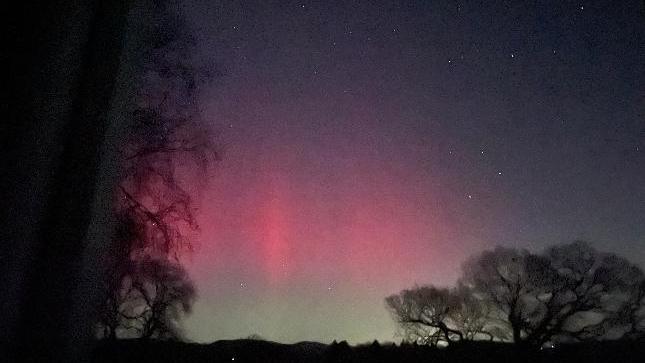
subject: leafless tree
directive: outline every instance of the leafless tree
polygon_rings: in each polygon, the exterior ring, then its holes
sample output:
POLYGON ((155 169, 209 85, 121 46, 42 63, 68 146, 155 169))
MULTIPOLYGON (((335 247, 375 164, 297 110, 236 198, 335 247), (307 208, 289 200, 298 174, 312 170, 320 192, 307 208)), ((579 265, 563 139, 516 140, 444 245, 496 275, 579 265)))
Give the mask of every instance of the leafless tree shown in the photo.
POLYGON ((498 313, 493 304, 482 296, 477 294, 469 287, 459 284, 452 292, 456 298, 456 305, 450 312, 450 319, 455 328, 463 333, 465 340, 472 340, 485 339, 491 341, 496 339, 501 341, 508 340, 508 333, 502 318, 498 313))
POLYGON ((539 346, 551 340, 582 340, 602 338, 611 332, 622 329, 619 315, 642 279, 642 271, 625 259, 612 254, 598 252, 586 242, 575 242, 570 244, 552 247, 541 255, 505 248, 499 248, 481 253, 464 263, 464 275, 461 282, 486 298, 505 316, 514 341, 539 346))
POLYGON ((401 291, 399 294, 386 297, 386 304, 400 327, 405 340, 429 345, 450 344, 457 341, 479 339, 485 338, 491 340, 499 337, 500 331, 495 327, 495 320, 491 314, 493 311, 487 301, 474 295, 467 287, 463 286, 454 289, 442 288, 431 286, 423 286, 401 291))
POLYGON ((146 257, 132 265, 132 271, 129 278, 123 281, 124 285, 122 290, 127 297, 119 308, 119 315, 123 322, 122 329, 135 331, 137 335, 144 338, 175 339, 180 337, 180 328, 178 323, 183 314, 189 313, 196 294, 194 287, 181 265, 162 259, 155 259, 146 257))
POLYGON ((429 344, 436 345, 440 340, 449 343, 456 339, 463 340, 463 334, 456 330, 449 328, 447 324, 449 310, 453 303, 453 297, 448 289, 439 288, 432 286, 424 286, 402 291, 397 295, 393 295, 386 298, 386 303, 397 321, 406 332, 408 334, 414 334, 419 335, 415 341, 427 339, 429 344))
POLYGON ((527 328, 527 339, 532 342, 543 343, 557 336, 585 340, 603 337, 613 329, 621 328, 617 315, 628 302, 625 298, 634 293, 643 277, 642 270, 624 258, 611 254, 598 252, 585 242, 576 242, 571 244, 550 248, 547 253, 554 276, 540 298, 540 303, 535 310, 537 317, 527 328))
POLYGON ((178 331, 174 323, 180 312, 188 312, 195 291, 179 264, 181 255, 192 250, 192 237, 199 230, 195 215, 194 185, 207 178, 208 167, 220 156, 215 144, 216 138, 208 121, 201 118, 197 97, 200 87, 210 79, 212 72, 192 54, 193 37, 188 31, 178 4, 170 1, 151 4, 154 21, 150 24, 142 24, 140 32, 149 38, 150 49, 145 50, 145 59, 140 66, 139 91, 137 95, 137 106, 132 115, 133 123, 122 156, 122 176, 116 191, 115 214, 118 227, 114 235, 111 253, 105 257, 107 273, 105 281, 106 299, 99 312, 99 335, 110 338, 118 338, 118 332, 123 330, 136 331, 142 337, 166 338, 178 331))
POLYGON ((536 288, 542 284, 540 277, 530 273, 534 271, 540 272, 544 270, 536 265, 543 267, 548 265, 544 260, 530 254, 527 251, 498 247, 493 250, 484 252, 466 261, 463 266, 464 275, 461 280, 461 284, 468 286, 491 302, 507 320, 514 341, 520 341, 523 327, 527 318, 525 314, 526 297, 535 294, 536 288))

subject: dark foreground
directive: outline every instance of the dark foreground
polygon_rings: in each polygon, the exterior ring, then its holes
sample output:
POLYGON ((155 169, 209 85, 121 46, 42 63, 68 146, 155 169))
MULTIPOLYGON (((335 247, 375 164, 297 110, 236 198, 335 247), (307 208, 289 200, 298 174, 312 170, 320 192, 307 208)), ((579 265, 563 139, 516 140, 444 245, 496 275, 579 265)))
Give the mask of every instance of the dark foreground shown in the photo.
POLYGON ((100 344, 95 351, 94 362, 192 362, 338 362, 480 362, 574 362, 578 363, 599 362, 645 362, 645 342, 609 342, 571 345, 562 345, 554 349, 535 351, 529 351, 517 348, 512 345, 496 343, 473 343, 457 345, 444 349, 410 345, 395 346, 374 344, 368 345, 350 346, 343 342, 329 345, 311 342, 292 344, 281 344, 267 341, 247 340, 220 341, 210 344, 195 344, 172 342, 150 342, 132 340, 100 344))

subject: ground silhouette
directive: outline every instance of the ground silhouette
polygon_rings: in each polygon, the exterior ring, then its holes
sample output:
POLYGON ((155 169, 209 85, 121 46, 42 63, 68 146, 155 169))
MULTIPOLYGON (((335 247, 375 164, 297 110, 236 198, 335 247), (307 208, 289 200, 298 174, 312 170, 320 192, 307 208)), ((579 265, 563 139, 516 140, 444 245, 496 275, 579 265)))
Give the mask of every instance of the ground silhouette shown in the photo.
POLYGON ((208 344, 199 344, 168 341, 134 340, 103 341, 95 348, 93 362, 192 362, 359 362, 549 362, 575 362, 579 363, 608 362, 640 362, 645 355, 645 345, 643 341, 610 341, 561 345, 551 349, 533 350, 522 349, 515 345, 506 343, 480 342, 466 342, 443 348, 410 344, 382 344, 376 343, 351 346, 345 342, 335 343, 328 345, 315 342, 302 342, 294 344, 284 344, 268 341, 246 340, 223 340, 208 344))

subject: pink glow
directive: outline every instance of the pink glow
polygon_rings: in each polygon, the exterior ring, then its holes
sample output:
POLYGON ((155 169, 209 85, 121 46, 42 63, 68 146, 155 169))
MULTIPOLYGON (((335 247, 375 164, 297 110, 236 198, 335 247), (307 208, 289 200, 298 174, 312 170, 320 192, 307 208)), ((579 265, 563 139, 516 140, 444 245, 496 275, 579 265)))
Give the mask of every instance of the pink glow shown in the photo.
POLYGON ((265 199, 260 202, 258 206, 257 228, 253 237, 260 245, 259 253, 265 273, 270 283, 275 284, 288 277, 291 266, 289 262, 291 259, 290 252, 291 226, 288 220, 288 202, 284 200, 288 196, 285 190, 284 182, 279 178, 271 178, 265 187, 264 196, 265 199))

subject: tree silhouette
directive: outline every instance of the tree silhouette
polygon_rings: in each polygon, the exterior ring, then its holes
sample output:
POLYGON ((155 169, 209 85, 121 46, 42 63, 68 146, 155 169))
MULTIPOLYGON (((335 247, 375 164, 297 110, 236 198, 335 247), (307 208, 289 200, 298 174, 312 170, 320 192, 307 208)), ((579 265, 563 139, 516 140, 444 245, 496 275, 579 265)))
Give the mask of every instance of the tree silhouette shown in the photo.
POLYGON ((457 304, 450 314, 452 323, 454 324, 455 329, 462 332, 465 340, 486 339, 491 341, 496 340, 505 340, 509 338, 507 332, 504 328, 503 322, 500 318, 492 303, 478 295, 466 286, 459 284, 452 292, 456 297, 457 304))
POLYGON ((530 273, 545 271, 537 265, 547 266, 544 260, 530 254, 526 251, 499 247, 491 251, 487 251, 466 261, 463 266, 464 274, 461 280, 461 284, 468 286, 492 303, 498 310, 500 314, 506 318, 511 329, 513 340, 517 342, 521 340, 521 334, 524 323, 523 313, 525 301, 524 297, 530 295, 543 280, 539 274, 530 273))
POLYGON ((386 298, 386 303, 399 323, 403 328, 408 338, 416 338, 415 341, 420 340, 431 345, 435 345, 441 341, 449 343, 456 339, 463 340, 463 334, 453 329, 449 328, 447 323, 450 307, 454 305, 454 297, 448 289, 444 289, 431 286, 425 286, 403 291, 399 294, 386 298))
POLYGON ((626 302, 618 313, 617 318, 618 324, 622 323, 628 326, 627 327, 625 334, 628 338, 635 339, 645 339, 645 279, 635 288, 634 288, 628 296, 626 302))
POLYGON ((569 244, 554 246, 539 255, 523 250, 500 247, 483 252, 468 259, 463 265, 463 275, 455 288, 439 288, 432 286, 417 287, 386 298, 386 303, 407 339, 425 344, 451 343, 464 340, 487 339, 511 340, 517 343, 538 347, 548 342, 567 341, 583 341, 615 337, 630 338, 642 338, 645 327, 645 279, 642 269, 616 254, 599 252, 585 242, 578 241, 569 244))
POLYGON ((494 320, 491 314, 493 310, 486 300, 476 297, 465 285, 453 289, 441 288, 429 285, 401 291, 399 294, 386 297, 386 304, 401 328, 406 341, 410 341, 429 345, 450 344, 454 342, 485 337, 490 340, 497 338, 500 330, 495 327, 494 320))
POLYGON ((106 255, 105 300, 98 313, 98 332, 101 337, 117 338, 120 333, 148 338, 171 338, 177 335, 176 321, 181 312, 187 312, 195 294, 194 288, 179 264, 181 255, 192 250, 191 237, 199 230, 195 215, 194 184, 205 177, 209 165, 219 157, 212 128, 201 116, 196 100, 200 86, 208 81, 212 73, 191 54, 194 39, 183 21, 182 14, 168 1, 153 5, 153 23, 141 25, 140 33, 149 38, 150 49, 145 50, 145 61, 140 65, 139 91, 137 95, 137 105, 132 114, 132 125, 122 153, 122 175, 115 194, 115 213, 117 224, 110 253, 106 255))
POLYGON ((119 313, 125 320, 124 329, 136 331, 137 335, 146 338, 174 339, 180 337, 181 333, 178 323, 183 314, 190 312, 195 295, 195 288, 181 265, 166 260, 147 257, 133 264, 129 278, 124 281, 123 291, 128 295, 124 303, 120 308, 119 313))
POLYGON ((492 302, 506 318, 512 332, 513 340, 538 346, 553 340, 585 340, 602 338, 613 330, 620 330, 622 323, 618 318, 628 300, 624 297, 633 293, 643 278, 642 270, 625 259, 613 254, 598 252, 584 241, 549 248, 543 255, 502 248, 484 252, 465 263, 462 282, 492 302))

